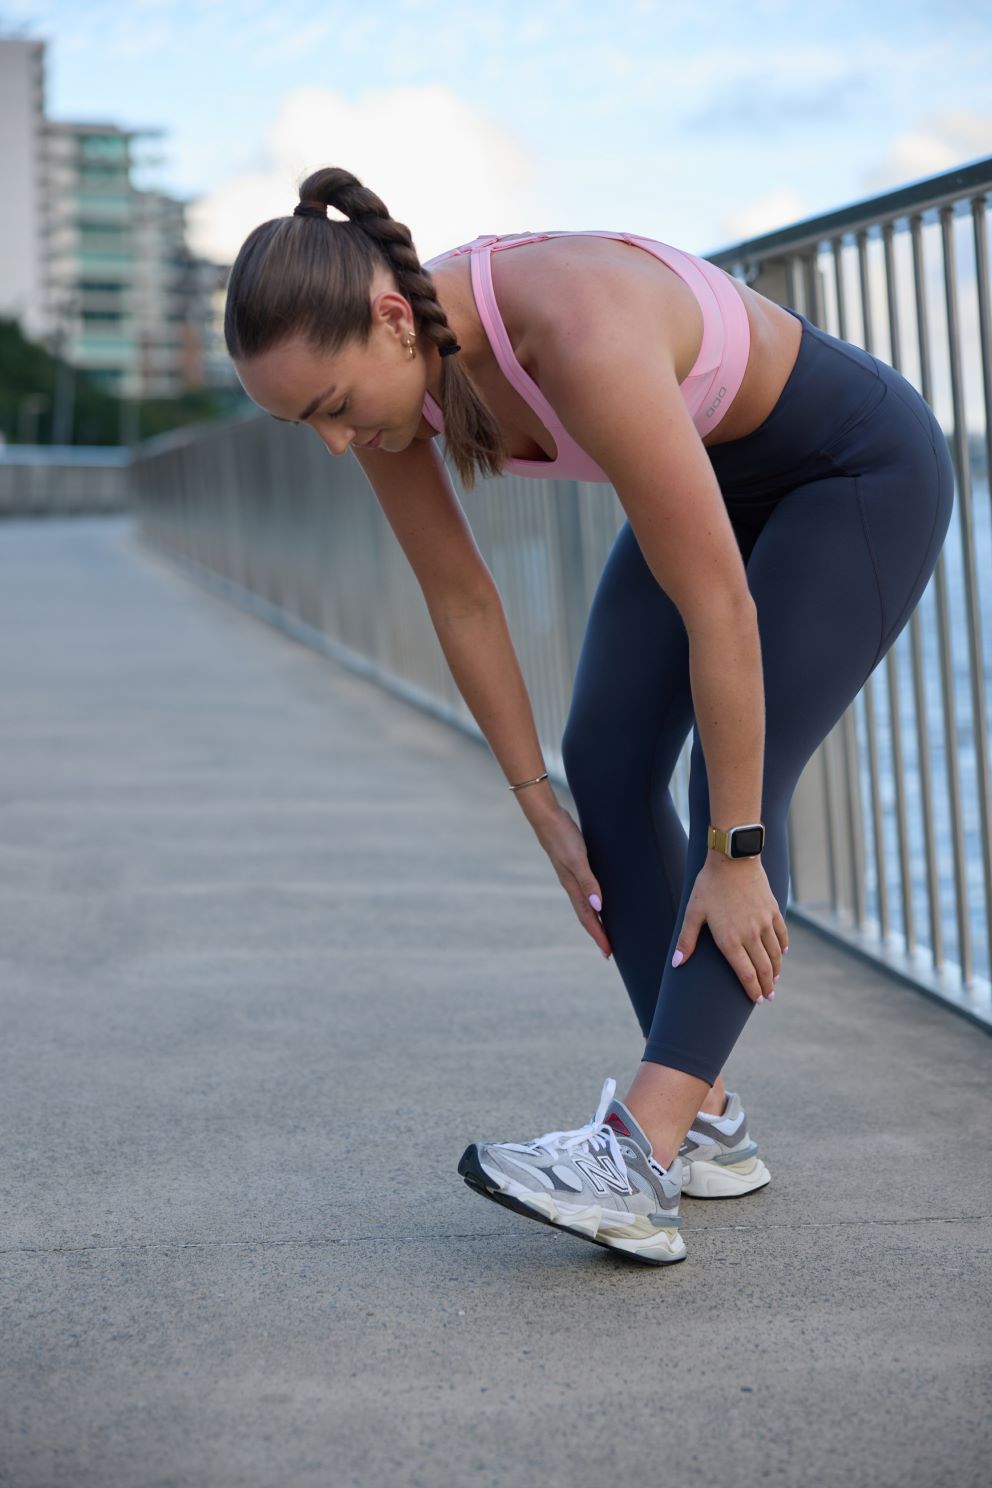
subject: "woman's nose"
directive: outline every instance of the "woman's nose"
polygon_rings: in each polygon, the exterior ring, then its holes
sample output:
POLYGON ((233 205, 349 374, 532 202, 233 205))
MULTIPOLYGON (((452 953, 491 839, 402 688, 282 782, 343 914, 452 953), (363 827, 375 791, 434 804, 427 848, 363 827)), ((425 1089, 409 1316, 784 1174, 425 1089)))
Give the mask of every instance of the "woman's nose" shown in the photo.
POLYGON ((354 431, 335 431, 321 436, 330 453, 339 456, 345 454, 354 441, 354 431))

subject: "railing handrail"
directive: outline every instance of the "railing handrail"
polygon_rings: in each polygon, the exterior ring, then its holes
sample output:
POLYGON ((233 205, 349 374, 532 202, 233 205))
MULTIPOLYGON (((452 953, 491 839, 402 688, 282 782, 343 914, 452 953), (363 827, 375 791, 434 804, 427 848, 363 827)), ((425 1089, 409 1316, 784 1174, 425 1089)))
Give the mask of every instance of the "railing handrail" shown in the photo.
POLYGON ((806 247, 812 248, 822 241, 903 218, 910 212, 938 209, 945 205, 962 203, 962 198, 981 194, 992 187, 992 157, 986 157, 938 176, 925 178, 893 191, 872 197, 710 253, 700 255, 719 267, 730 270, 748 259, 761 258, 783 249, 793 252, 806 247))
POLYGON ((8 465, 125 466, 132 461, 132 449, 127 446, 35 445, 31 444, 8 443, 0 446, 0 460, 8 465))

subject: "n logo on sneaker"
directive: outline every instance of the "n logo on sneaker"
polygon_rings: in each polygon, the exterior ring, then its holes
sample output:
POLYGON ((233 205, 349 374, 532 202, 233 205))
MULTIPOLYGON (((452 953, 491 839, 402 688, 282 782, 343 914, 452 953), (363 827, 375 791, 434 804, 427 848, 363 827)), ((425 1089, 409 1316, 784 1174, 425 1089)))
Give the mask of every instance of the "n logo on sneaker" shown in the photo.
POLYGON ((591 1155, 578 1155, 572 1159, 573 1165, 586 1175, 598 1193, 605 1194, 610 1190, 628 1195, 631 1191, 628 1180, 621 1174, 609 1156, 595 1156, 591 1155))

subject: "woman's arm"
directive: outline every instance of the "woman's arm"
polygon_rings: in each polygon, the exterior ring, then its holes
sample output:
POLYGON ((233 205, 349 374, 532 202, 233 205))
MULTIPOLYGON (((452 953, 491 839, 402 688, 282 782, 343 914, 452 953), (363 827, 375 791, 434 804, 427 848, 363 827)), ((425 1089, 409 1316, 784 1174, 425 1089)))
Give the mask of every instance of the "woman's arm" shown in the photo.
MULTIPOLYGON (((430 617, 457 687, 485 736, 510 785, 544 773, 543 758, 528 694, 511 640, 499 591, 478 548, 435 441, 418 439, 400 454, 352 449, 369 480, 386 517, 421 586, 430 617)), ((550 783, 545 781, 517 793, 517 799, 533 825, 558 807, 550 783)))
MULTIPOLYGON (((496 584, 483 560, 440 455, 432 441, 418 441, 399 454, 352 450, 368 477, 385 514, 421 586, 434 628, 456 685, 487 740, 510 785, 542 775, 545 768, 531 706, 496 584)), ((602 891, 590 869, 581 832, 546 780, 515 793, 518 802, 553 865, 580 922, 606 957, 612 948, 589 897, 602 891)))
MULTIPOLYGON (((689 637, 690 679, 696 724, 706 764, 711 823, 720 829, 760 820, 765 726, 764 689, 757 613, 733 530, 708 456, 683 402, 672 356, 656 323, 632 301, 570 302, 566 311, 536 310, 534 323, 541 323, 539 384, 568 430, 609 476, 652 573, 680 611, 689 637)), ((752 1001, 771 991, 789 936, 760 857, 732 860, 713 848, 694 883, 677 938, 678 965, 692 956, 704 922, 752 1001)))
POLYGON ((597 321, 598 310, 588 305, 579 328, 573 305, 565 322, 546 326, 540 340, 539 384, 570 433, 609 476, 650 570, 683 617, 689 639, 690 679, 696 722, 707 767, 712 823, 721 828, 760 820, 765 726, 763 678, 757 616, 740 552, 712 466, 682 398, 672 358, 661 338, 652 339, 644 320, 615 313, 612 319, 597 321))

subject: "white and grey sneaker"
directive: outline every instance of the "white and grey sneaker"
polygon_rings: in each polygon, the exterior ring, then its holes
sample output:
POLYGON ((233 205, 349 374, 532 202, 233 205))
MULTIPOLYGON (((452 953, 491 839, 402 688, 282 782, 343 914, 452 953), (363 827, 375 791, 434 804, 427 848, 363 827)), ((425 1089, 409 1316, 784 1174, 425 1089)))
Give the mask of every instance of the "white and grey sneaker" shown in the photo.
POLYGON ((693 1198, 736 1197, 762 1187, 770 1181, 770 1172, 758 1153, 758 1145, 749 1138, 747 1120, 738 1093, 728 1091, 724 1112, 719 1117, 705 1112, 698 1112, 680 1149, 684 1175, 682 1193, 693 1198))
POLYGON ((610 1077, 604 1083, 595 1116, 585 1126, 572 1130, 551 1132, 527 1142, 481 1143, 468 1145, 457 1166, 470 1188, 526 1217, 561 1228, 577 1236, 651 1264, 669 1264, 683 1259, 687 1253, 678 1212, 682 1175, 678 1156, 667 1171, 653 1161, 651 1142, 622 1102, 613 1098, 617 1083, 610 1077))

